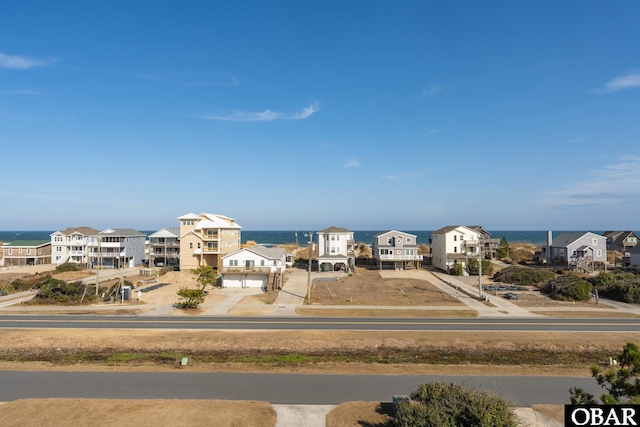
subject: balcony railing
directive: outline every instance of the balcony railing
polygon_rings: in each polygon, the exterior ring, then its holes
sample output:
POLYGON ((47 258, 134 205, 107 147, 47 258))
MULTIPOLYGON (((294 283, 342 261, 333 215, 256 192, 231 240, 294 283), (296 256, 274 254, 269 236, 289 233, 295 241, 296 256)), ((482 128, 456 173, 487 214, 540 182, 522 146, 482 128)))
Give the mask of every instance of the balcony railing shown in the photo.
POLYGON ((395 260, 400 261, 400 260, 407 261, 420 261, 424 258, 423 257, 422 255, 403 255, 405 254, 399 255, 390 255, 388 254, 384 255, 379 255, 381 261, 395 260))
POLYGON ((271 270, 271 267, 265 267, 259 266, 261 267, 252 266, 254 267, 238 266, 223 266, 222 271, 223 274, 270 274, 271 270))
POLYGON ((153 247, 168 247, 166 248, 175 247, 179 247, 181 243, 177 242, 170 242, 162 243, 153 241, 149 244, 153 247))

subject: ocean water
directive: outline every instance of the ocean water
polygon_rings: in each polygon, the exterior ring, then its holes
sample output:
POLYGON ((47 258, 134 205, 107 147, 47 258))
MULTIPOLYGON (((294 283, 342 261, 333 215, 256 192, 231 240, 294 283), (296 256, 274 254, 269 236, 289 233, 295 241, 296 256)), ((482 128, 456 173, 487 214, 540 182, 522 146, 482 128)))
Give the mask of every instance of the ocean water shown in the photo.
MULTIPOLYGON (((301 246, 308 244, 309 239, 305 235, 312 230, 290 230, 268 231, 242 230, 242 243, 251 240, 267 246, 290 243, 295 244, 296 242, 301 246)), ((524 242, 540 245, 546 243, 546 230, 511 230, 493 231, 489 230, 493 238, 500 238, 505 237, 509 243, 524 242)), ((19 240, 50 240, 50 235, 54 231, 0 231, 0 242, 9 242, 19 240)), ((375 235, 387 230, 354 230, 354 238, 356 242, 371 244, 375 235)), ((432 230, 400 230, 408 233, 416 235, 418 244, 428 244, 431 237, 432 230)), ((594 230, 587 230, 601 235, 604 231, 594 230)), ((553 236, 557 236, 564 231, 553 231, 553 236)), ((141 231, 147 235, 156 231, 141 231)), ((314 241, 318 241, 314 230, 314 241)))

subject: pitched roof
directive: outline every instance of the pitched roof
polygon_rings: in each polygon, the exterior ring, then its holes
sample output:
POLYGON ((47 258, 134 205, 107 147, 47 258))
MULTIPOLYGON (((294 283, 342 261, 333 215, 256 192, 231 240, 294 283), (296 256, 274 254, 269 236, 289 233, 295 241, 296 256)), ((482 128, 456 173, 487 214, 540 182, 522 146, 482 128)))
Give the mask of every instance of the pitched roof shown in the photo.
POLYGON ((280 247, 268 247, 261 245, 254 245, 239 250, 223 257, 225 258, 229 257, 241 252, 245 251, 249 251, 257 254, 265 258, 272 260, 277 260, 281 259, 285 257, 286 253, 285 249, 280 247))
POLYGON ((163 228, 149 235, 148 237, 152 238, 161 237, 179 237, 179 228, 163 228))
POLYGON ((105 234, 123 236, 144 236, 144 233, 142 233, 133 229, 119 228, 108 228, 98 233, 101 234, 105 234))
MULTIPOLYGON (((90 227, 82 226, 78 227, 69 227, 65 229, 66 230, 59 232, 65 235, 70 235, 74 233, 78 233, 86 236, 98 234, 100 232, 99 231, 90 227)), ((56 233, 51 233, 54 234, 56 233)))
POLYGON ((478 232, 478 231, 466 226, 461 225, 457 225, 455 226, 446 226, 440 229, 433 231, 432 234, 444 234, 454 230, 461 227, 473 232, 478 232))
POLYGON ((568 245, 574 242, 587 234, 595 234, 593 233, 576 231, 578 232, 565 232, 561 234, 552 240, 551 246, 556 246, 563 247, 568 245))
POLYGON ((20 247, 35 247, 44 246, 48 244, 52 244, 50 240, 18 240, 10 242, 4 244, 3 246, 20 247))
POLYGON ((639 237, 632 231, 611 231, 605 233, 604 236, 611 239, 610 243, 616 246, 623 246, 624 240, 630 236, 635 237, 639 237), (606 234, 609 233, 609 235, 606 234))
POLYGON ((330 226, 330 227, 324 229, 317 232, 318 233, 351 233, 352 231, 345 228, 342 228, 334 226, 330 226))
POLYGON ((240 225, 236 223, 234 219, 222 215, 203 213, 199 215, 200 221, 196 225, 195 229, 199 230, 204 229, 241 229, 240 225))

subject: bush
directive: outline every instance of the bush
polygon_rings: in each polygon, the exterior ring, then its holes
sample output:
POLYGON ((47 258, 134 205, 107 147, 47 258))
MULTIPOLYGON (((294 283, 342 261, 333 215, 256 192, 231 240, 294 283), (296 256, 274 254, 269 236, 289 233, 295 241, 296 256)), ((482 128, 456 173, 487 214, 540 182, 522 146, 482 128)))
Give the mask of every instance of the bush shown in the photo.
MULTIPOLYGON (((483 258, 482 263, 482 274, 488 276, 493 274, 494 267, 493 263, 489 260, 484 260, 483 258)), ((478 270, 478 259, 469 259, 469 264, 468 269, 470 275, 478 275, 479 271, 478 270)))
POLYGON ((592 288, 592 284, 577 276, 569 275, 563 275, 550 280, 543 289, 544 292, 548 293, 551 298, 556 300, 587 301, 591 298, 592 288))
POLYGON ((450 268, 449 273, 449 274, 458 276, 462 276, 463 274, 463 269, 462 264, 458 264, 460 263, 456 264, 455 264, 450 268))
POLYGON ((179 308, 184 309, 193 309, 198 308, 199 305, 204 302, 205 298, 205 294, 204 289, 189 289, 185 287, 181 287, 177 293, 181 300, 175 305, 179 308))
POLYGON ((493 278, 495 281, 526 286, 539 286, 547 282, 555 277, 555 274, 551 271, 547 269, 531 268, 524 267, 510 266, 496 273, 493 278))
POLYGON ((596 276, 587 279, 598 291, 599 295, 615 300, 635 304, 640 303, 640 277, 637 273, 617 271, 613 273, 607 272, 603 272, 596 276))
POLYGON ((83 268, 79 264, 71 263, 64 263, 57 266, 56 269, 57 272, 68 272, 79 271, 83 268))
POLYGON ((439 382, 421 384, 416 392, 411 394, 411 400, 398 402, 396 414, 390 425, 396 427, 516 427, 517 423, 511 404, 500 397, 454 384, 447 384, 439 382))
MULTIPOLYGON (((85 286, 78 282, 68 283, 62 280, 54 279, 50 276, 46 276, 32 286, 40 291, 29 303, 36 304, 53 304, 70 305, 79 304, 85 291, 85 286)), ((88 303, 93 299, 90 294, 83 302, 88 303)))

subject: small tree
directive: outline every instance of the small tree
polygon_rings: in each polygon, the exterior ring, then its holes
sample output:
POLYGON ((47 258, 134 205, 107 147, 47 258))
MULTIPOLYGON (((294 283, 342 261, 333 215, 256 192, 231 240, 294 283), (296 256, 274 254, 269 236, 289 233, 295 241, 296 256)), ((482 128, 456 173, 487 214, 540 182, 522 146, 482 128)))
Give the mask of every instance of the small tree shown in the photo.
POLYGON ((200 266, 197 268, 192 270, 192 273, 196 275, 196 281, 202 285, 202 289, 205 289, 207 285, 215 286, 217 282, 218 278, 218 272, 214 267, 210 266, 200 266))
POLYGON ((199 305, 204 302, 205 294, 203 289, 190 289, 185 287, 181 287, 177 293, 181 300, 175 305, 179 308, 184 309, 193 309, 198 308, 199 305))
MULTIPOLYGON (((494 267, 490 260, 486 260, 482 259, 482 274, 484 275, 491 276, 493 273, 494 267)), ((479 272, 478 267, 478 259, 469 259, 469 265, 468 269, 470 275, 478 275, 479 272)))
POLYGON ((622 352, 618 357, 618 364, 605 370, 597 366, 591 366, 592 376, 596 379, 598 383, 606 392, 599 397, 604 404, 640 404, 640 379, 639 375, 640 365, 640 350, 637 344, 629 342, 623 348, 622 352))
POLYGON ((500 259, 504 259, 509 257, 509 253, 510 249, 506 237, 502 237, 499 243, 497 251, 498 257, 500 259))

